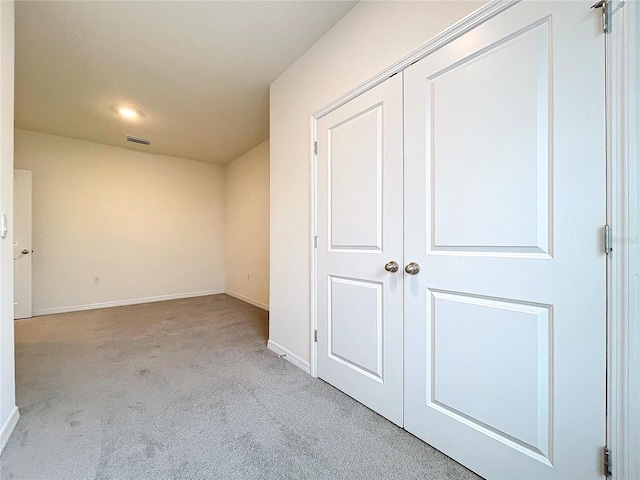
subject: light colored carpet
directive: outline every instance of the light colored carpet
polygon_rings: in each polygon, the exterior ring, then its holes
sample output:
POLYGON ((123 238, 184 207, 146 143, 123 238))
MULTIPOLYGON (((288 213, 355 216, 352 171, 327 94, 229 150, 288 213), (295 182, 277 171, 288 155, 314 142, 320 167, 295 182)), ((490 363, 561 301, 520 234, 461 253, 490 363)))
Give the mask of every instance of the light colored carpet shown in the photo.
POLYGON ((324 382, 311 377, 266 349, 268 313, 223 294, 215 296, 56 315, 16 322, 17 398, 21 419, 0 460, 1 480, 146 479, 475 479, 479 477, 324 382))

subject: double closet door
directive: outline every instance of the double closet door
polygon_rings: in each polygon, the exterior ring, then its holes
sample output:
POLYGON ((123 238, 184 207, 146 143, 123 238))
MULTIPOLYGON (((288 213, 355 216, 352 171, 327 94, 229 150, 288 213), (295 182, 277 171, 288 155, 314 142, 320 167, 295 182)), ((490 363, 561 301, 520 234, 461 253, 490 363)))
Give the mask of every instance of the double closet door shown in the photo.
POLYGON ((510 8, 318 120, 317 189, 317 266, 318 376, 486 478, 603 478, 600 452, 605 443, 605 385, 606 363, 605 257, 601 240, 606 211, 605 179, 604 40, 588 4, 581 2, 523 2, 510 8))

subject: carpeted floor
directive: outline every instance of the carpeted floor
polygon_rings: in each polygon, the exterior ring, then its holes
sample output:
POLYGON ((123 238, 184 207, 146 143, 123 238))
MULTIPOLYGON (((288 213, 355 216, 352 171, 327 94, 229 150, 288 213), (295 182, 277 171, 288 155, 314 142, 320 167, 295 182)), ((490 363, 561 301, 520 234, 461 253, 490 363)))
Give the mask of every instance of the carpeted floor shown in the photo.
POLYGON ((266 312, 225 295, 189 299, 48 316, 16 322, 17 403, 22 417, 0 460, 1 480, 159 479, 474 479, 478 478, 463 467, 320 380, 311 377, 266 349, 268 321, 266 312))

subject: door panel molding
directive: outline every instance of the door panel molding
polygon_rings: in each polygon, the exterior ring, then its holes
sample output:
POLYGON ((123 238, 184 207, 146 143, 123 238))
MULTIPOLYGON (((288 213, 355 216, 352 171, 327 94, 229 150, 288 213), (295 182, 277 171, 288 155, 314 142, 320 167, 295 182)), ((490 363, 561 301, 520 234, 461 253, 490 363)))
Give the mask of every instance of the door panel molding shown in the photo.
POLYGON ((448 291, 427 288, 427 341, 431 346, 427 362, 428 405, 477 430, 550 466, 553 461, 551 448, 553 421, 553 407, 550 397, 553 387, 553 306, 512 299, 482 296, 464 292, 448 291), (436 337, 456 335, 463 338, 466 351, 483 330, 509 330, 511 354, 504 359, 524 357, 524 352, 529 351, 533 360, 530 364, 511 365, 510 369, 499 373, 501 365, 487 364, 483 357, 501 347, 486 341, 475 347, 476 351, 474 361, 465 363, 460 361, 464 352, 452 350, 441 352, 437 346, 440 342, 436 337), (498 403, 503 404, 526 403, 526 408, 520 408, 517 416, 505 417, 504 412, 478 411, 478 405, 464 405, 452 394, 461 388, 467 388, 463 401, 472 396, 481 396, 480 407, 498 403), (509 392, 508 386, 517 382, 519 376, 526 376, 530 379, 526 392, 509 392), (472 369, 474 384, 461 385, 456 381, 472 369))
POLYGON ((429 252, 455 254, 459 253, 504 256, 552 257, 553 233, 552 188, 553 156, 552 121, 553 117, 551 33, 550 17, 544 17, 513 33, 507 32, 492 44, 477 50, 463 44, 457 48, 470 48, 452 63, 441 51, 432 55, 434 73, 429 74, 425 110, 432 120, 428 130, 425 157, 429 160, 427 207, 432 223, 427 231, 429 252), (490 182, 507 172, 515 179, 508 184, 494 183, 495 189, 491 196, 481 195, 479 191, 466 191, 457 187, 481 177, 490 182), (465 115, 449 119, 445 113, 461 104, 465 104, 465 115), (446 213, 464 204, 465 218, 452 217, 446 213), (513 216, 531 220, 515 229, 510 227, 513 216), (510 114, 487 117, 486 112, 492 109, 510 114), (511 138, 509 142, 496 145, 495 137, 511 138), (465 163, 462 175, 457 166, 465 163), (517 71, 508 67, 515 64, 519 65, 517 71), (509 85, 520 85, 517 91, 509 85), (516 159, 518 174, 514 174, 516 159), (484 152, 481 160, 478 152, 484 152))
POLYGON ((380 383, 384 383, 383 370, 383 283, 374 281, 329 275, 328 335, 329 339, 329 357, 380 383), (364 288, 365 294, 374 295, 376 299, 372 302, 375 309, 374 317, 375 323, 369 327, 373 327, 364 331, 354 331, 338 332, 344 330, 349 328, 348 322, 340 322, 339 309, 333 309, 334 296, 339 302, 339 295, 334 291, 341 288, 355 290, 364 288), (361 352, 349 351, 349 345, 341 345, 340 340, 346 337, 351 338, 358 336, 361 342, 366 342, 370 348, 368 352, 361 352), (365 354, 373 353, 373 357, 365 354))

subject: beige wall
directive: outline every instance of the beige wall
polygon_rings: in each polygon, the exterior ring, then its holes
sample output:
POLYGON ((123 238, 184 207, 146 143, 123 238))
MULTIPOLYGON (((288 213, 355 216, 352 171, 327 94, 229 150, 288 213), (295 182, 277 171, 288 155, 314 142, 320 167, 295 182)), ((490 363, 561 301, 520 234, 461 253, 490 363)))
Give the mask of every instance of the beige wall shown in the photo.
POLYGON ((13 294, 13 250, 12 246, 13 176, 13 138, 14 54, 14 3, 9 1, 0 1, 0 213, 6 214, 9 221, 9 229, 7 237, 0 240, 0 452, 4 447, 18 419, 18 412, 15 399, 13 294))
POLYGON ((178 158, 152 154, 16 129, 15 146, 15 167, 33 171, 33 315, 222 292, 224 288, 224 167, 178 158), (93 284, 93 276, 100 276, 100 284, 93 284))
POLYGON ((279 351, 287 353, 287 359, 307 369, 310 358, 310 143, 310 116, 328 104, 420 47, 442 31, 484 4, 486 2, 430 1, 426 2, 360 2, 320 40, 277 79, 271 86, 271 181, 270 185, 271 213, 271 245, 270 346, 279 351))
POLYGON ((255 305, 268 310, 269 294, 269 141, 265 141, 225 167, 226 199, 225 288, 227 293, 255 305))

